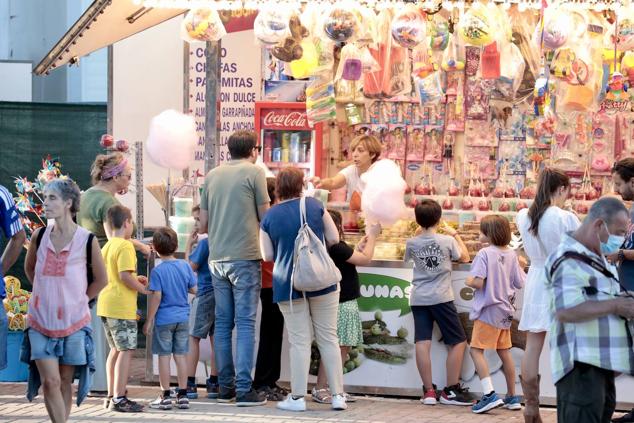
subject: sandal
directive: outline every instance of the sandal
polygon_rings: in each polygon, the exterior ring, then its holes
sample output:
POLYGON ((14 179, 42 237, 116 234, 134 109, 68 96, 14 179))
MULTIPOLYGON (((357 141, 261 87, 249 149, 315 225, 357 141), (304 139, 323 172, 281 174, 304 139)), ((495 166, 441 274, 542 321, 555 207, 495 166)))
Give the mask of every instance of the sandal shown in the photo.
POLYGON ((314 386, 311 392, 311 394, 313 401, 322 404, 330 404, 332 401, 332 397, 330 392, 328 388, 318 389, 317 390, 314 386))

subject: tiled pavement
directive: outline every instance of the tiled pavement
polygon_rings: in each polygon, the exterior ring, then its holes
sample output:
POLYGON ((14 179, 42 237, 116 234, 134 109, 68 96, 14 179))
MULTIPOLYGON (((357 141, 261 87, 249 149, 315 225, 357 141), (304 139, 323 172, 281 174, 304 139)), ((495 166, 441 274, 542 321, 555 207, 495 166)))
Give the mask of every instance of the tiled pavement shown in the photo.
MULTIPOLYGON (((341 412, 332 411, 329 406, 308 402, 309 411, 302 413, 293 413, 277 410, 274 402, 261 407, 238 408, 233 405, 218 404, 204 399, 192 401, 190 410, 175 410, 169 411, 149 410, 143 413, 127 414, 110 412, 102 408, 103 398, 87 398, 81 407, 73 406, 70 421, 83 421, 95 423, 110 422, 129 422, 134 423, 157 422, 176 422, 199 421, 245 423, 278 423, 297 422, 301 423, 332 422, 361 423, 405 423, 409 422, 424 423, 447 423, 451 422, 488 423, 523 423, 522 412, 498 409, 484 415, 476 415, 470 412, 469 408, 439 405, 435 406, 422 406, 418 400, 371 397, 361 397, 356 403, 350 404, 348 410, 341 412)), ((0 383, 0 423, 32 423, 49 421, 41 395, 31 404, 24 397, 25 385, 16 383, 0 383)), ((155 398, 158 392, 158 387, 140 386, 139 382, 143 374, 143 361, 135 359, 129 396, 138 401, 148 403, 155 398)), ((544 423, 554 423, 556 419, 555 409, 546 408, 541 410, 544 423)))

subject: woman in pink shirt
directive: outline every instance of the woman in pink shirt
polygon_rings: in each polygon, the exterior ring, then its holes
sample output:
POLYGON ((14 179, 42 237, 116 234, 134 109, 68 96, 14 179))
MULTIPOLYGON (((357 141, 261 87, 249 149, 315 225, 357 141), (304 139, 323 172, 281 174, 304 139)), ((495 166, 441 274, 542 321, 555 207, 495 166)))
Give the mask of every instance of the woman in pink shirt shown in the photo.
POLYGON ((55 222, 44 228, 40 228, 33 233, 32 240, 40 238, 40 231, 44 231, 39 242, 30 242, 25 262, 25 273, 34 286, 29 305, 29 327, 28 334, 31 350, 31 360, 35 361, 42 382, 46 407, 52 422, 65 422, 69 417, 72 400, 72 383, 75 366, 85 365, 87 361, 85 343, 86 332, 81 329, 90 325, 91 319, 88 303, 107 283, 106 271, 97 240, 93 236, 91 250, 93 282, 89 285, 87 275, 87 244, 90 233, 76 224, 73 219, 79 208, 80 191, 76 183, 69 179, 57 179, 48 183, 44 191, 44 211, 47 219, 55 222))

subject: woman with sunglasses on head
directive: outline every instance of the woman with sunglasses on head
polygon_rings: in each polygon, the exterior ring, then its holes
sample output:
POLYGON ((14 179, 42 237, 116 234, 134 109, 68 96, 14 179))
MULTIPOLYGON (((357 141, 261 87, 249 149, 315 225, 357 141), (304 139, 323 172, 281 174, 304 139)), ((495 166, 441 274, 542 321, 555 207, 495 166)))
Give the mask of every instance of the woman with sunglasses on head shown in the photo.
POLYGON ((570 178, 561 170, 553 168, 545 168, 539 176, 536 196, 530 208, 521 210, 517 216, 517 225, 523 241, 524 249, 531 261, 524 290, 522 312, 519 329, 527 332, 526 346, 521 365, 521 382, 525 403, 524 417, 526 423, 538 423, 542 421, 539 415, 539 361, 547 331, 550 327, 552 316, 550 312, 550 300, 545 283, 545 260, 558 246, 566 233, 577 229, 580 225, 580 221, 574 213, 563 209, 570 192, 570 178))

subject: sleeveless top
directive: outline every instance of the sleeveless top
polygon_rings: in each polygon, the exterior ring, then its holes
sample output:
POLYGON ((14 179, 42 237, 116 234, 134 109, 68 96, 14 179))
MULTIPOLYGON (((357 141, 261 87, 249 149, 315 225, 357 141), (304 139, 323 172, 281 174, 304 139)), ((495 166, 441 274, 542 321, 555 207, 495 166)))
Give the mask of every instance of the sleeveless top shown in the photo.
POLYGON ((78 226, 72 240, 57 254, 50 239, 52 225, 47 227, 42 237, 37 253, 32 295, 29 304, 28 323, 31 328, 51 338, 60 338, 68 336, 78 331, 91 322, 91 316, 88 304, 87 290, 86 245, 90 232, 82 227, 78 226))

